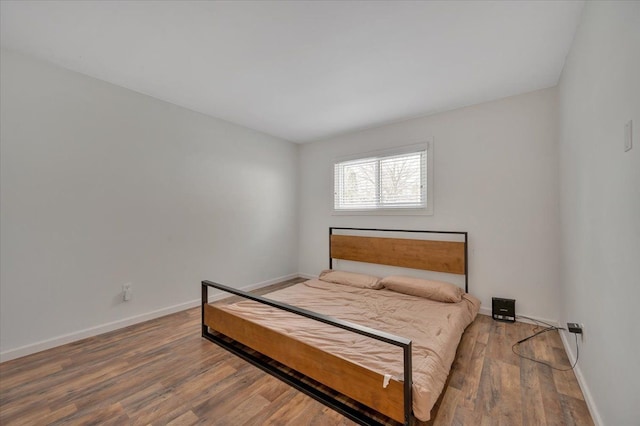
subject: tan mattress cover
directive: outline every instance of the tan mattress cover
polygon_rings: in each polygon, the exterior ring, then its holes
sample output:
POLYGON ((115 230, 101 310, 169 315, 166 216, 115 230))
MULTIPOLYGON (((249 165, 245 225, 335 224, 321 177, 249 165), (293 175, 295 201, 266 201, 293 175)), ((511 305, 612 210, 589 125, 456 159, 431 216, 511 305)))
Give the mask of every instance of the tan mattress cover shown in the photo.
MULTIPOLYGON (((315 280, 311 280, 265 295, 264 297, 401 336, 412 340, 413 386, 413 409, 415 417, 424 421, 429 420, 431 409, 442 391, 463 332, 477 315, 481 303, 474 297, 465 293, 460 303, 443 303, 390 291, 365 289, 315 280)), ((251 301, 244 301, 219 307, 252 321, 258 323, 361 365, 382 374, 388 374, 397 379, 402 379, 403 373, 401 348, 362 336, 284 311, 251 301)))

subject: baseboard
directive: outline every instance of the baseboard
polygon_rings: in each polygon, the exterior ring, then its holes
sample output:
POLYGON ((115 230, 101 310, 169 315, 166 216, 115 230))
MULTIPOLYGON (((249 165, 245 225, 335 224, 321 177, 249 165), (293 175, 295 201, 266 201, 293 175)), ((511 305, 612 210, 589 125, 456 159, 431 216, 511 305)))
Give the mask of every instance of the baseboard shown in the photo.
MULTIPOLYGON (((132 325, 150 320, 188 309, 195 307, 200 305, 201 301, 197 299, 126 318, 119 320, 73 332, 5 351, 0 353, 0 363, 32 354, 83 339, 112 331, 132 325)), ((239 289, 245 291, 250 291, 291 279, 302 275, 296 273, 241 287, 239 289)), ((220 292, 209 297, 210 302, 216 301, 228 296, 226 293, 220 292)))
POLYGON ((318 275, 316 274, 302 273, 297 274, 298 277, 309 279, 313 279, 318 277, 318 275))
POLYGON ((479 310, 479 314, 480 314, 488 316, 492 316, 492 311, 491 309, 487 307, 481 306, 479 310))
MULTIPOLYGON (((584 377, 581 371, 579 364, 575 365, 574 372, 586 402, 588 408, 595 426, 602 426, 604 425, 591 393, 584 377)), ((568 333, 567 331, 559 331, 563 345, 572 366, 576 362, 575 355, 571 349, 572 347, 566 337, 568 333)))

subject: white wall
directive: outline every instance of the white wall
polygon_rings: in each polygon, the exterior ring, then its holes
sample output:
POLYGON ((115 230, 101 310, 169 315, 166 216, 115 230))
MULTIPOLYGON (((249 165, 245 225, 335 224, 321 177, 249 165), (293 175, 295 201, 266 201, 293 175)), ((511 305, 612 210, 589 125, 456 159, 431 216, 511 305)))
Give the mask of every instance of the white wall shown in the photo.
MULTIPOLYGON (((638 302, 640 298, 640 2, 588 2, 564 69, 559 88, 562 251, 562 287, 561 320, 585 323, 577 371, 597 422, 606 425, 638 425, 640 420, 640 333, 637 320, 638 302), (624 123, 632 119, 634 126, 634 148, 627 153, 623 149, 624 123)), ((570 349, 574 346, 573 337, 566 336, 570 349)))
POLYGON ((470 276, 469 280, 470 292, 481 298, 484 308, 490 307, 492 296, 515 298, 517 311, 522 314, 553 320, 558 317, 559 239, 556 89, 548 89, 373 129, 300 146, 300 234, 299 271, 309 274, 316 274, 328 266, 328 226, 351 226, 412 229, 468 231, 470 244, 469 264, 470 276), (333 158, 424 141, 428 136, 435 139, 435 207, 433 216, 335 216, 331 214, 333 199, 333 158))
POLYGON ((215 119, 8 51, 1 50, 1 216, 0 349, 4 359, 48 346, 40 342, 54 338, 50 345, 104 330, 104 324, 121 324, 123 319, 185 307, 200 297, 200 281, 207 278, 238 287, 259 283, 297 272, 297 145, 215 119), (121 299, 122 284, 133 283, 133 300, 124 304, 121 299))

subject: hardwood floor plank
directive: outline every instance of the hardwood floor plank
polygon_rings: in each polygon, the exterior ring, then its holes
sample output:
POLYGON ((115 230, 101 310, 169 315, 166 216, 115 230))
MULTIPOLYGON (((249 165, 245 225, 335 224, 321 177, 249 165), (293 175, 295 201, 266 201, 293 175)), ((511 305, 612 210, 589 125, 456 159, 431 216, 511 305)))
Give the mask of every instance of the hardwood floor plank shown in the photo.
POLYGON ((451 423, 452 426, 457 426, 480 425, 482 422, 482 414, 467 407, 462 405, 458 405, 454 414, 453 419, 451 423))
MULTIPOLYGON (((145 425, 276 424, 353 426, 355 423, 200 336, 200 308, 195 308, 0 364, 0 425, 71 425, 82 424, 145 425)), ((511 347, 516 341, 533 333, 535 326, 521 323, 510 324, 493 321, 490 317, 479 315, 463 335, 444 393, 439 397, 429 422, 415 422, 415 426, 452 425, 593 425, 573 371, 559 372, 512 354, 511 347)), ((558 332, 548 332, 518 346, 521 354, 565 365, 568 361, 558 332)), ((299 280, 292 280, 275 286, 281 288, 299 280)))
POLYGON ((272 402, 278 398, 284 393, 291 389, 291 387, 285 383, 271 376, 268 376, 270 380, 269 380, 267 385, 261 390, 260 395, 268 400, 272 402))
POLYGON ((198 416, 192 411, 187 411, 187 412, 174 419, 165 425, 170 426, 190 426, 196 424, 199 420, 198 416))
POLYGON ((258 394, 254 394, 249 397, 240 401, 225 415, 220 417, 216 420, 216 424, 225 425, 223 424, 234 425, 243 424, 264 408, 270 404, 270 402, 258 394))
POLYGON ((561 401, 561 398, 556 389, 552 371, 550 367, 542 365, 537 365, 538 377, 540 385, 545 415, 548 425, 563 425, 563 409, 561 401))
POLYGON ((328 424, 338 426, 355 426, 358 424, 343 416, 337 412, 325 406, 321 406, 320 410, 319 415, 310 422, 309 426, 324 426, 328 424))
POLYGON ((498 406, 501 388, 500 377, 500 369, 499 362, 491 358, 487 357, 484 361, 476 402, 476 409, 489 417, 493 415, 497 406, 498 406))
POLYGON ((59 364, 44 364, 30 369, 16 369, 15 374, 8 374, 4 377, 1 378, 4 386, 12 388, 22 383, 34 381, 36 379, 40 379, 48 377, 63 370, 63 367, 59 364))
POLYGON ((522 422, 524 426, 535 426, 547 423, 545 415, 544 404, 539 378, 537 372, 537 366, 531 362, 523 362, 520 369, 521 391, 520 393, 522 405, 527 408, 522 410, 522 422))
POLYGON ((186 401, 180 397, 176 397, 176 394, 169 389, 164 389, 155 395, 155 398, 151 399, 147 405, 141 406, 137 411, 131 411, 131 425, 136 426, 141 426, 149 424, 164 424, 172 420, 183 413, 191 409, 191 405, 186 401))
POLYGON ((51 414, 51 410, 45 406, 35 406, 30 405, 24 409, 18 410, 12 413, 7 413, 7 415, 2 417, 0 424, 5 425, 5 424, 18 425, 29 425, 36 424, 39 419, 46 418, 51 414))
MULTIPOLYGON (((50 423, 54 425, 79 424, 89 424, 116 425, 126 423, 130 420, 119 403, 116 404, 95 406, 83 413, 79 412, 50 423)), ((39 422, 35 422, 31 424, 39 424, 39 422)))
POLYGON ((501 372, 501 390, 499 410, 501 416, 504 420, 505 424, 514 425, 522 425, 522 406, 520 394, 521 383, 520 380, 520 368, 508 362, 504 362, 500 364, 501 372))
POLYGON ((282 406, 269 417, 266 420, 265 424, 275 424, 280 425, 295 424, 291 422, 300 415, 305 409, 305 402, 308 397, 301 393, 295 395, 289 402, 289 403, 282 406))
POLYGON ((460 404, 470 408, 475 407, 482 377, 484 366, 486 351, 486 345, 478 341, 477 341, 473 348, 473 353, 471 357, 462 391, 463 393, 460 404))
POLYGON ((159 395, 165 392, 165 387, 160 383, 153 383, 153 384, 130 394, 121 399, 120 402, 127 412, 135 412, 141 410, 145 407, 149 406, 152 402, 157 400, 159 395))
MULTIPOLYGON (((582 392, 580 390, 579 385, 575 376, 574 372, 571 370, 567 371, 563 371, 553 370, 553 376, 557 391, 561 394, 567 396, 582 400, 584 400, 582 392)), ((564 367, 568 364, 563 364, 564 367)))
POLYGON ((495 423, 493 421, 489 416, 483 415, 482 418, 482 420, 480 424, 482 426, 494 426, 492 425, 497 424, 497 422, 495 423))
POLYGON ((561 404, 564 409, 563 411, 565 424, 570 425, 590 426, 594 424, 590 416, 589 415, 588 408, 583 398, 574 398, 569 396, 561 395, 561 404))
POLYGON ((438 414, 433 423, 434 426, 449 426, 452 424, 458 404, 458 402, 461 397, 461 391, 452 387, 447 388, 447 389, 442 402, 438 410, 438 414))
MULTIPOLYGON (((299 393, 287 385, 279 381, 281 383, 286 386, 278 396, 272 400, 270 400, 270 404, 262 408, 259 412, 254 414, 254 416, 246 421, 243 425, 252 426, 261 423, 270 418, 285 405, 290 404, 292 399, 299 393)), ((274 381, 278 379, 273 378, 274 381)))
POLYGON ((37 423, 47 424, 51 424, 57 422, 63 418, 72 416, 77 412, 77 408, 74 403, 63 407, 48 414, 48 415, 38 418, 37 423))

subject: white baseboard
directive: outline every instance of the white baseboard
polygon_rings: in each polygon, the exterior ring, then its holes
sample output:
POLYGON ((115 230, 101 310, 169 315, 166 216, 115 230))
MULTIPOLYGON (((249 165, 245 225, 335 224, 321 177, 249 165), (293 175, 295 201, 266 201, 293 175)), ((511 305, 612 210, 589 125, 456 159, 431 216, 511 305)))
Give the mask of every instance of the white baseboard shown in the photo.
MULTIPOLYGON (((132 325, 171 314, 177 312, 195 307, 200 305, 201 301, 197 299, 126 318, 62 335, 50 338, 45 340, 0 352, 0 363, 25 356, 90 337, 112 331, 132 325)), ((250 291, 300 276, 296 273, 241 287, 239 289, 245 291, 250 291)), ((228 296, 227 294, 221 292, 209 297, 210 302, 216 301, 228 296)))
POLYGON ((488 316, 492 316, 492 312, 490 308, 482 306, 481 305, 479 312, 479 314, 482 314, 488 316))
POLYGON ((318 274, 300 273, 297 276, 307 279, 313 279, 318 277, 318 274))
MULTIPOLYGON (((585 379, 578 364, 575 365, 574 372, 586 402, 588 408, 595 426, 603 426, 604 424, 597 408, 585 379)), ((567 339, 567 332, 561 330, 559 332, 570 363, 572 365, 576 362, 575 355, 570 348, 572 348, 567 339)))

